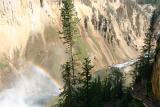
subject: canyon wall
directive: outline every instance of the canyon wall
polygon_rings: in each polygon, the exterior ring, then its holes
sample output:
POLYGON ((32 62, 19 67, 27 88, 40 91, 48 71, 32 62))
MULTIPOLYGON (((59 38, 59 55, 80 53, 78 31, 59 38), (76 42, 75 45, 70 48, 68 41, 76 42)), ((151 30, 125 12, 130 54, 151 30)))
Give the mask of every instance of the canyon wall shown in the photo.
MULTIPOLYGON (((150 15, 154 8, 150 4, 144 5, 139 5, 136 1, 132 0, 74 0, 75 8, 77 12, 77 15, 80 20, 79 25, 79 35, 76 39, 74 49, 78 52, 77 59, 82 60, 85 56, 89 56, 95 66, 95 71, 117 63, 121 63, 130 59, 137 58, 140 54, 140 49, 143 44, 143 40, 149 21, 150 15)), ((31 62, 41 67, 51 74, 53 78, 57 80, 61 80, 60 71, 61 64, 65 63, 65 57, 66 55, 64 46, 60 37, 61 35, 57 32, 61 31, 61 21, 60 12, 61 4, 60 0, 0 0, 0 40, 1 46, 0 51, 1 61, 6 57, 10 67, 11 66, 14 68, 18 68, 23 61, 31 62)), ((0 67, 4 69, 4 62, 0 62, 0 67)))

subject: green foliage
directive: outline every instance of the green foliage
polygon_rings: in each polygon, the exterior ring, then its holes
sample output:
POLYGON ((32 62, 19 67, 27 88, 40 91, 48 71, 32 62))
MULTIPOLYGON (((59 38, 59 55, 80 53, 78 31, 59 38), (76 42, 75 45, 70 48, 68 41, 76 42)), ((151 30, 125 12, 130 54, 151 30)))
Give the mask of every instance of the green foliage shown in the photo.
MULTIPOLYGON (((74 36, 78 34, 77 29, 78 18, 76 17, 76 13, 74 7, 73 0, 62 0, 62 4, 61 15, 62 19, 63 31, 61 32, 64 36, 62 37, 66 46, 66 50, 68 54, 69 58, 68 57, 68 62, 62 66, 63 69, 62 74, 64 85, 62 93, 60 95, 59 101, 57 105, 55 106, 60 107, 111 107, 137 107, 135 106, 130 106, 131 101, 134 105, 133 99, 129 91, 127 91, 127 93, 123 91, 122 82, 122 75, 118 70, 114 70, 103 80, 100 79, 100 77, 93 79, 92 78, 91 71, 93 67, 93 65, 91 65, 91 61, 89 58, 85 58, 83 64, 82 70, 83 70, 78 76, 76 82, 73 81, 75 81, 74 74, 74 66, 75 66, 73 54, 73 48, 74 42, 78 42, 81 43, 74 36)), ((147 49, 148 43, 149 45, 152 43, 147 40, 145 48, 147 49)), ((151 37, 150 33, 148 33, 147 37, 151 37)), ((145 50, 143 51, 147 51, 149 50, 145 50)))
MULTIPOLYGON (((148 55, 146 57, 149 64, 151 62, 149 62, 151 58, 151 51, 153 51, 154 47, 153 40, 154 42, 154 34, 153 36, 154 29, 154 25, 156 21, 156 15, 157 17, 156 12, 157 11, 154 11, 150 20, 150 24, 147 34, 146 32, 146 36, 144 40, 144 45, 142 49, 143 54, 144 54, 148 55)), ((143 58, 145 58, 144 56, 143 58)))
POLYGON ((63 65, 62 68, 62 76, 64 84, 63 90, 61 94, 60 93, 60 97, 57 105, 55 106, 60 107, 75 107, 73 106, 74 100, 74 98, 73 97, 75 92, 74 89, 72 74, 71 66, 69 62, 65 62, 67 63, 63 65))
POLYGON ((100 76, 94 79, 92 78, 91 71, 93 67, 93 65, 91 65, 91 61, 89 58, 85 58, 83 64, 83 70, 78 76, 79 80, 77 84, 76 84, 73 89, 72 83, 71 85, 69 85, 71 80, 71 78, 68 78, 70 74, 71 75, 70 71, 71 67, 70 67, 69 63, 67 63, 63 66, 64 70, 63 70, 62 74, 64 81, 65 84, 63 92, 61 93, 59 103, 55 106, 60 107, 145 107, 141 103, 133 99, 132 97, 129 89, 125 90, 123 90, 122 83, 122 77, 123 79, 121 72, 115 69, 111 71, 104 80, 101 80, 100 76), (68 105, 69 103, 70 101, 70 105, 68 105))
POLYGON ((144 45, 142 49, 142 53, 143 53, 141 57, 139 58, 140 60, 137 64, 138 75, 136 79, 136 83, 138 81, 146 81, 145 85, 147 88, 147 94, 146 92, 147 96, 146 94, 147 97, 149 93, 150 84, 149 84, 151 80, 152 72, 153 65, 154 51, 155 50, 154 45, 154 34, 153 36, 154 30, 154 26, 157 19, 157 13, 158 12, 154 11, 150 20, 150 25, 146 34, 146 36, 144 40, 144 45))
MULTIPOLYGON (((157 57, 160 53, 160 36, 157 41, 156 54, 157 57)), ((155 17, 156 17, 157 20, 160 16, 160 7, 156 10, 155 14, 156 13, 155 17)), ((157 59, 156 57, 155 59, 157 59)))
POLYGON ((112 74, 111 72, 108 77, 108 81, 109 83, 107 84, 111 84, 111 96, 114 98, 119 97, 117 98, 121 97, 122 93, 122 73, 121 73, 117 70, 113 71, 112 70, 112 74))
POLYGON ((91 87, 89 92, 90 94, 90 101, 89 99, 90 103, 90 107, 103 107, 104 105, 103 97, 101 96, 103 96, 102 89, 102 83, 100 79, 100 77, 99 77, 95 78, 95 80, 91 83, 91 87))
POLYGON ((83 70, 81 74, 80 72, 80 77, 79 82, 81 87, 78 88, 78 89, 80 93, 79 92, 80 98, 82 103, 83 101, 83 107, 90 107, 90 105, 89 101, 91 98, 90 97, 90 93, 89 92, 91 88, 91 77, 92 79, 91 75, 91 71, 94 66, 92 65, 91 64, 91 60, 87 57, 88 58, 84 58, 83 67, 82 66, 83 70))
POLYGON ((74 8, 74 5, 73 0, 62 0, 61 16, 62 17, 61 21, 62 19, 63 31, 61 32, 63 35, 63 37, 62 37, 64 41, 64 43, 66 47, 66 54, 67 52, 69 59, 68 57, 68 62, 70 62, 71 68, 73 75, 73 80, 75 76, 75 72, 74 59, 73 47, 74 43, 73 37, 77 35, 78 31, 77 25, 78 21, 78 19, 76 15, 77 14, 74 8))
POLYGON ((72 93, 73 89, 71 81, 71 67, 69 63, 70 62, 68 62, 61 67, 63 68, 62 75, 64 84, 64 88, 62 89, 64 89, 60 96, 61 97, 63 98, 61 100, 60 98, 60 103, 59 104, 64 106, 61 107, 70 107, 71 105, 72 93))
POLYGON ((80 74, 82 79, 81 78, 81 82, 83 83, 83 86, 87 88, 87 87, 89 84, 91 80, 91 71, 94 66, 92 64, 91 66, 91 61, 88 57, 84 59, 83 65, 82 69, 83 67, 83 72, 80 74))
POLYGON ((77 34, 78 30, 77 32, 77 27, 78 19, 76 15, 76 13, 74 7, 73 0, 62 0, 62 5, 63 3, 61 11, 62 22, 63 28, 62 34, 65 36, 61 37, 64 39, 64 44, 67 44, 67 49, 70 48, 68 49, 72 48, 73 42, 73 36, 77 34))

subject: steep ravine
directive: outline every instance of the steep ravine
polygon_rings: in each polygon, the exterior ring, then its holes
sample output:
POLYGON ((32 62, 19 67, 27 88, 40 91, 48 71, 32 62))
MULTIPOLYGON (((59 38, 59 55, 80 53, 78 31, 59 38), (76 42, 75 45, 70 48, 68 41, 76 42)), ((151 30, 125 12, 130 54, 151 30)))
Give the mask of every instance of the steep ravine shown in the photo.
MULTIPOLYGON (((57 32, 61 31, 61 22, 60 11, 61 5, 60 0, 0 0, 0 42, 1 46, 0 51, 0 99, 0 106, 11 107, 42 107, 48 103, 51 98, 59 94, 59 90, 58 90, 63 83, 61 77, 61 66, 65 61, 66 55, 64 46, 60 37, 61 35, 57 32), (14 95, 18 96, 15 103, 14 95), (32 98, 33 101, 29 100, 32 98)), ((154 7, 148 4, 141 5, 135 2, 137 0, 75 0, 75 8, 77 12, 77 15, 80 20, 79 24, 79 37, 76 38, 74 49, 78 53, 77 58, 80 60, 87 56, 91 57, 92 62, 95 66, 94 71, 110 66, 121 63, 119 66, 129 64, 124 62, 130 62, 129 59, 136 59, 140 55, 140 51, 145 33, 149 23, 149 19, 154 7)), ((131 69, 127 67, 126 70, 131 69)))
MULTIPOLYGON (((150 5, 138 5, 135 1, 109 0, 86 0, 88 1, 80 0, 75 0, 75 6, 78 16, 80 20, 79 27, 79 33, 80 35, 77 39, 75 45, 75 49, 78 53, 78 57, 81 61, 81 59, 86 56, 90 56, 92 61, 95 66, 95 71, 111 65, 113 64, 122 63, 129 59, 133 59, 138 57, 140 53, 140 49, 143 44, 143 40, 145 32, 147 28, 150 15, 151 12, 154 8, 150 5)), ((11 65, 16 66, 20 59, 31 62, 43 68, 50 73, 50 75, 61 83, 60 69, 60 65, 65 62, 65 50, 61 39, 58 33, 61 29, 60 7, 61 7, 59 0, 56 1, 50 0, 0 0, 0 42, 2 46, 0 50, 0 56, 7 56, 11 65), (15 58, 13 53, 16 48, 18 51, 18 57, 15 58)))

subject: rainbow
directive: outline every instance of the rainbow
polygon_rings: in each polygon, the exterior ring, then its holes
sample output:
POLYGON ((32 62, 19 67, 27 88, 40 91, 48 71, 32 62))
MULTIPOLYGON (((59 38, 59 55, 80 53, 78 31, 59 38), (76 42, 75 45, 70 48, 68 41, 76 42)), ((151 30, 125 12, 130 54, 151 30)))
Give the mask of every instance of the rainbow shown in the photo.
POLYGON ((56 85, 56 86, 59 90, 62 89, 62 85, 60 85, 60 83, 53 78, 49 73, 48 71, 41 67, 33 63, 30 64, 33 66, 35 72, 36 72, 43 75, 48 77, 51 81, 52 83, 56 85))

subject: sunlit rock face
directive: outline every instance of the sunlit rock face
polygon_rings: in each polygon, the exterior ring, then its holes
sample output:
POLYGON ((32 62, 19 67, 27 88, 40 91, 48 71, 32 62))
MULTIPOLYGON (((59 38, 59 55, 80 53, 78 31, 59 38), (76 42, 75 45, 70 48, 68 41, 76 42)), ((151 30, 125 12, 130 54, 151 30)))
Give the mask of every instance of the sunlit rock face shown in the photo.
MULTIPOLYGON (((153 10, 153 7, 150 5, 140 5, 135 2, 135 0, 75 0, 75 8, 77 12, 78 17, 80 20, 79 27, 79 31, 80 37, 76 40, 74 48, 78 55, 77 55, 80 60, 86 56, 90 56, 92 61, 95 65, 95 70, 103 68, 110 65, 123 62, 129 59, 137 58, 140 49, 143 44, 144 35, 148 25, 150 14, 153 10)), ((0 44, 1 42, 0 55, 3 56, 4 54, 12 60, 17 60, 13 58, 14 54, 13 50, 18 49, 20 55, 18 56, 24 59, 24 60, 32 62, 44 68, 57 80, 61 83, 60 68, 65 61, 66 54, 65 49, 58 33, 61 29, 61 25, 60 10, 61 4, 59 0, 0 0, 0 44)))

